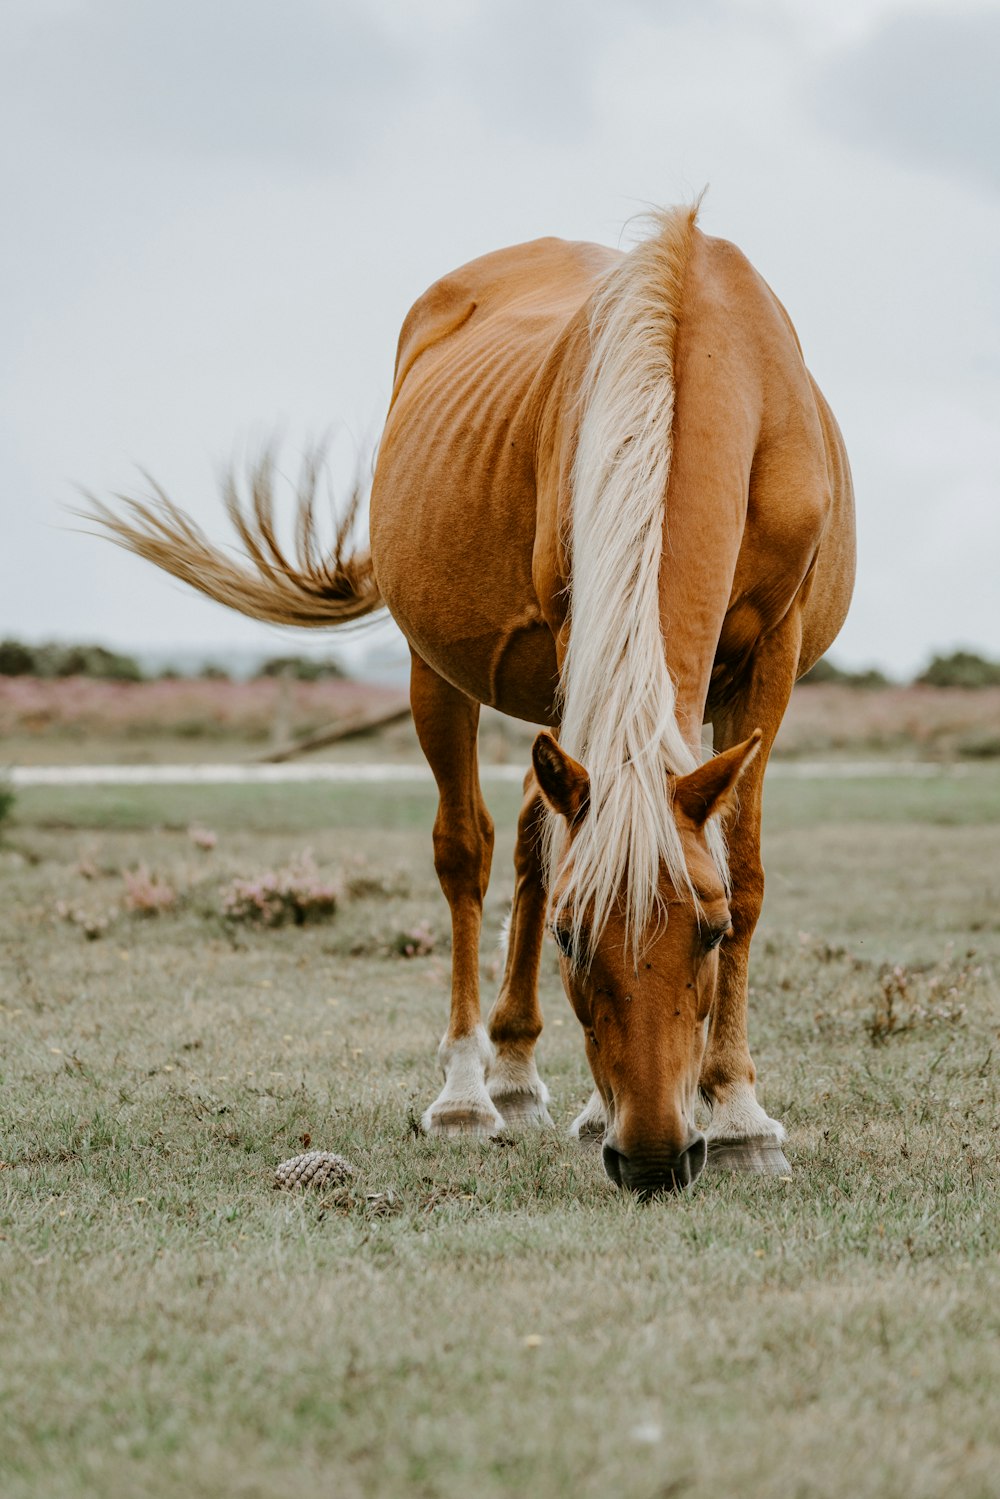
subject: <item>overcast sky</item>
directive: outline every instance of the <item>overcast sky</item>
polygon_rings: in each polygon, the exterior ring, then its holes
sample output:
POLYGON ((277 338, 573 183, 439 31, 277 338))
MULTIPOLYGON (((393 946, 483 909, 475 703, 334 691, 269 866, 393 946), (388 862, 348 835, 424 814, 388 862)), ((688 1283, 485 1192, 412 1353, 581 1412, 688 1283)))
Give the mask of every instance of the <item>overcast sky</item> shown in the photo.
POLYGON ((3 529, 0 635, 98 639, 129 647, 205 644, 283 647, 286 636, 215 607, 108 545, 65 528, 77 483, 102 494, 134 486, 141 463, 216 536, 225 534, 213 477, 220 463, 280 431, 289 469, 306 441, 333 431, 339 472, 377 436, 387 402, 396 336, 407 307, 435 277, 482 252, 547 233, 616 244, 637 209, 687 198, 709 183, 701 224, 741 246, 790 310, 810 365, 842 424, 855 473, 861 549, 856 603, 833 656, 909 672, 933 649, 965 643, 1000 654, 1000 6, 890 0, 252 0, 0 0, 0 329, 0 501, 3 529))

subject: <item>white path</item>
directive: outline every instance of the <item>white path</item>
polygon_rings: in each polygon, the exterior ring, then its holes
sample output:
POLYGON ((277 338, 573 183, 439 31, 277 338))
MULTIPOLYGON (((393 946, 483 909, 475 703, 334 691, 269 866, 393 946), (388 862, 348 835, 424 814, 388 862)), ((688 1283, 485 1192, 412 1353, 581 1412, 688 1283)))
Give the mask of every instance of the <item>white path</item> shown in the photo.
MULTIPOLYGON (((428 767, 422 764, 368 763, 299 763, 270 765, 233 764, 16 766, 6 772, 6 778, 16 787, 59 786, 119 786, 326 783, 426 784, 433 781, 428 767)), ((855 779, 901 777, 927 778, 963 776, 970 772, 969 765, 943 765, 906 761, 777 761, 771 761, 767 774, 774 779, 855 779)), ((521 783, 525 768, 522 764, 481 765, 480 776, 485 783, 521 783)))

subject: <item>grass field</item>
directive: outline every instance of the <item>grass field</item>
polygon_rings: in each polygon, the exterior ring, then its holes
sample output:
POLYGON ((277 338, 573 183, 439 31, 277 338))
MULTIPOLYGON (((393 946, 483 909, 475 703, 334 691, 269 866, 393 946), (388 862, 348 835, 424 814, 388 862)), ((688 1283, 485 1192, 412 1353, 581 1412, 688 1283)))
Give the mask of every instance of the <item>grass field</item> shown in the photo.
MULTIPOLYGON (((482 1144, 423 1140, 413 1122, 438 1088, 433 1052, 446 1018, 447 916, 430 867, 431 792, 419 786, 22 791, 1 852, 0 957, 3 1113, 0 1141, 0 1493, 7 1499, 91 1496, 523 1496, 889 1496, 1000 1494, 1000 1281, 997 1177, 1000 918, 1000 772, 986 767, 935 781, 775 781, 768 792, 768 907, 754 951, 752 1036, 765 1106, 788 1125, 792 1180, 704 1176, 687 1197, 639 1206, 610 1187, 596 1151, 571 1145, 564 1129, 589 1092, 579 1036, 549 951, 542 969, 547 1027, 539 1049, 558 1131, 482 1144), (346 891, 333 922, 264 932, 224 923, 220 887, 295 857, 305 846, 346 891), (357 1173, 348 1187, 306 1197, 274 1192, 270 1174, 304 1141, 348 1156, 357 1173), (146 919, 123 910, 123 871, 143 863, 177 893, 173 909, 146 919), (395 939, 425 922, 439 940, 429 956, 403 959, 395 939), (186 829, 195 820, 219 834, 214 851, 196 848, 186 829)), ((494 941, 509 894, 514 788, 489 788, 499 836, 482 959, 487 995, 495 983, 494 941)))

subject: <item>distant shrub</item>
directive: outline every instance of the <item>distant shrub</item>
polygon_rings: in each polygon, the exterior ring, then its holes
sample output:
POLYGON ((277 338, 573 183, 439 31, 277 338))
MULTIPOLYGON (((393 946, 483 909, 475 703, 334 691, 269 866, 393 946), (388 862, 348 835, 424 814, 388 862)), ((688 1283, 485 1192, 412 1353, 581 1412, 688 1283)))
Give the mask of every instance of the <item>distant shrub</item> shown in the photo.
POLYGON ((0 675, 11 676, 28 675, 48 679, 80 676, 103 680, 139 682, 143 680, 143 672, 138 662, 132 657, 95 644, 65 645, 53 643, 31 646, 16 640, 8 639, 0 642, 0 675))
POLYGON ((222 914, 229 921, 274 927, 292 924, 299 925, 333 918, 341 892, 339 885, 322 880, 310 851, 306 850, 296 862, 279 871, 268 871, 253 879, 234 879, 222 894, 222 914))
POLYGON ((273 677, 286 676, 296 681, 312 682, 325 679, 345 680, 347 675, 339 663, 332 658, 319 659, 298 655, 287 655, 267 659, 260 667, 257 674, 260 677, 273 677))
POLYGON ((99 940, 108 930, 117 916, 116 910, 102 911, 91 910, 81 906, 76 906, 64 901, 58 901, 54 907, 55 914, 59 919, 79 928, 88 941, 99 940))
POLYGON ((982 970, 967 962, 955 968, 951 963, 950 943, 944 959, 929 971, 911 970, 900 964, 883 968, 879 976, 879 989, 872 1012, 865 1022, 865 1028, 873 1045, 884 1045, 891 1039, 920 1028, 944 1025, 961 1025, 965 1016, 964 997, 971 981, 979 978, 982 970))
POLYGON ((917 684, 940 687, 981 688, 1000 685, 1000 662, 992 661, 975 652, 964 650, 959 650, 947 655, 934 655, 925 670, 915 679, 917 684))
POLYGON ((126 910, 136 915, 147 917, 160 915, 174 906, 177 898, 175 890, 159 876, 150 872, 143 863, 133 871, 122 870, 122 877, 125 885, 124 906, 126 910))
POLYGON ((143 673, 139 664, 133 657, 109 650, 99 645, 80 645, 67 647, 52 647, 54 661, 52 670, 49 674, 57 677, 80 676, 104 680, 137 682, 143 680, 143 673))
POLYGON ((436 939, 428 922, 425 920, 418 923, 413 927, 397 934, 391 944, 392 950, 400 956, 407 958, 426 956, 435 951, 436 939))
POLYGON ((880 688, 890 685, 889 678, 877 668, 870 668, 860 671, 852 671, 841 668, 824 655, 800 680, 800 684, 809 685, 839 684, 861 689, 880 688))
POLYGON ((29 675, 34 674, 35 651, 21 642, 13 639, 0 640, 0 675, 8 676, 29 675))
POLYGON ((230 673, 224 667, 212 662, 207 662, 197 674, 200 680, 229 682, 231 679, 230 673))
POLYGON ((968 730, 955 740, 955 749, 962 758, 983 759, 1000 758, 1000 731, 994 728, 982 727, 968 730))
POLYGON ((890 678, 878 668, 873 667, 858 671, 845 673, 846 684, 852 687, 862 689, 880 689, 892 685, 890 678))
POLYGON ((217 846, 218 836, 215 831, 199 824, 193 824, 188 827, 188 837, 195 846, 204 852, 211 852, 217 846))

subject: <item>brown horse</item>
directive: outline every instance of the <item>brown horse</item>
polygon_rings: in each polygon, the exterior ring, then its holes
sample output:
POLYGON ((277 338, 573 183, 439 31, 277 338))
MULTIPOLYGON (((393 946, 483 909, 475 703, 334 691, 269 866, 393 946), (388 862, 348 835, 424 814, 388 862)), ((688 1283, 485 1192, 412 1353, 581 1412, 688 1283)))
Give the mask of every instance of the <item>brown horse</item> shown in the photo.
POLYGON ((290 559, 274 537, 270 465, 256 470, 249 516, 231 486, 227 501, 254 570, 232 561, 168 502, 131 506, 129 520, 98 506, 114 538, 225 604, 276 623, 333 626, 386 605, 411 645, 414 724, 440 790, 433 853, 454 926, 451 1018, 439 1051, 445 1085, 422 1119, 427 1133, 488 1135, 512 1124, 551 1122, 533 1051, 542 1027, 536 985, 546 914, 560 949, 564 984, 583 1029, 596 1090, 573 1132, 603 1138, 607 1174, 643 1195, 694 1181, 707 1158, 728 1168, 786 1171, 782 1127, 758 1104, 747 1036, 747 955, 763 897, 760 830, 763 769, 795 680, 830 646, 847 611, 854 577, 853 493, 841 433, 807 369, 786 311, 738 250, 697 230, 694 208, 656 215, 651 235, 629 254, 550 238, 488 255, 442 279, 422 296, 405 320, 371 498, 371 552, 346 556, 346 525, 331 557, 321 557, 313 524, 314 468, 308 468, 300 497, 297 558, 290 559), (494 835, 477 776, 477 728, 481 703, 559 731, 537 736, 518 826, 515 889, 504 978, 486 1027, 480 1018, 479 937, 494 835), (712 1111, 706 1139, 693 1122, 698 1093, 712 1111), (713 724, 715 756, 702 764, 702 724, 713 724))

